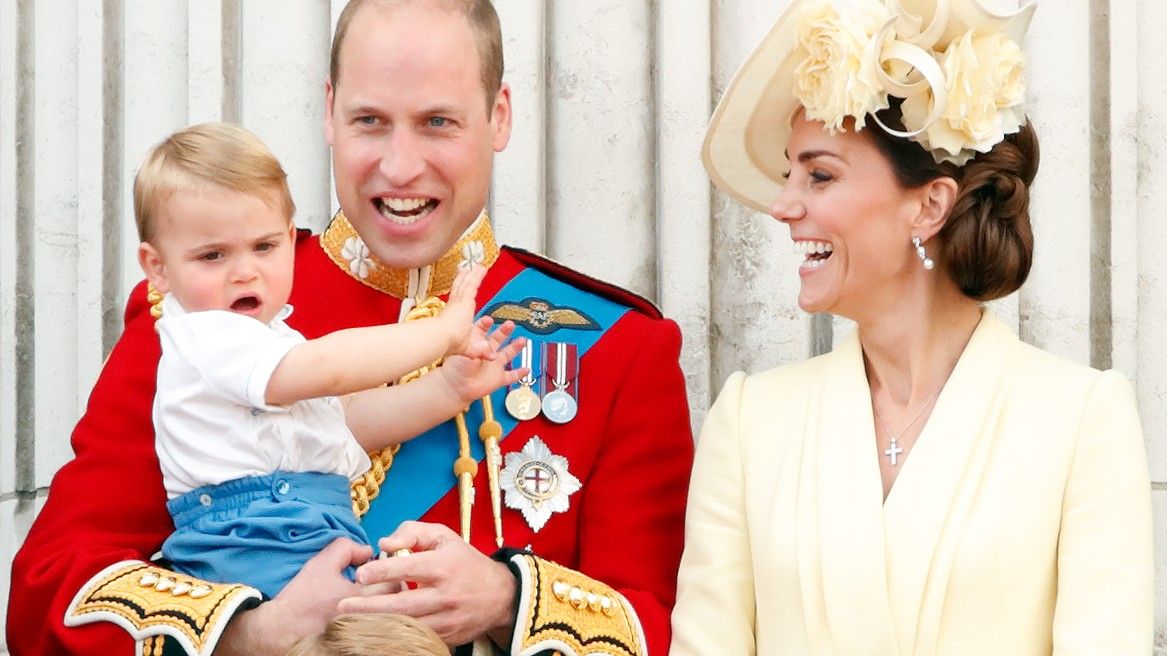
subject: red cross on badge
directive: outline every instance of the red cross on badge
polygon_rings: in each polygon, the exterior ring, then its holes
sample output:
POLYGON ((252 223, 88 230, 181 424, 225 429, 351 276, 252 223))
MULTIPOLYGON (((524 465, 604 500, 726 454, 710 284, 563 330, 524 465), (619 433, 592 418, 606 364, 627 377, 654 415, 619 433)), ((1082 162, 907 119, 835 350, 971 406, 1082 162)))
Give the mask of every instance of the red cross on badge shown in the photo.
POLYGON ((543 527, 554 512, 564 512, 569 508, 568 497, 581 487, 580 481, 569 472, 567 458, 552 453, 539 437, 533 436, 520 451, 506 454, 505 466, 500 477, 500 487, 505 491, 505 503, 507 507, 521 511, 528 524, 537 532, 543 527))

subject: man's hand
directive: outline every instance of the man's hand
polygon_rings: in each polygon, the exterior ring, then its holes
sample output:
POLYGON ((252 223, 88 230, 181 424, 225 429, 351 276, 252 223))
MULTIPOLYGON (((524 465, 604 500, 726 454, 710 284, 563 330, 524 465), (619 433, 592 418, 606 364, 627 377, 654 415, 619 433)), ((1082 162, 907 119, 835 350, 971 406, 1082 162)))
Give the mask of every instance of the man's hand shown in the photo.
POLYGON ((508 370, 507 366, 518 354, 526 342, 525 338, 517 338, 508 342, 515 328, 513 322, 507 321, 492 332, 487 333, 492 322, 491 317, 483 317, 474 324, 476 332, 482 331, 482 339, 486 345, 484 357, 473 358, 460 355, 448 355, 439 371, 450 392, 465 405, 502 387, 515 383, 530 371, 525 368, 508 370))
POLYGON ((302 569, 276 597, 252 610, 241 613, 230 622, 214 652, 215 656, 258 655, 284 655, 300 639, 323 631, 327 622, 337 615, 337 604, 342 599, 360 593, 361 587, 348 580, 343 573, 345 568, 367 562, 373 554, 370 547, 357 544, 346 538, 339 538, 306 563, 302 569))
POLYGON ((400 549, 411 549, 413 554, 371 561, 358 569, 357 579, 360 584, 397 586, 403 583, 413 584, 414 588, 391 594, 355 596, 340 601, 339 612, 391 612, 415 617, 433 629, 450 646, 465 644, 485 635, 504 647, 509 643, 514 621, 514 600, 517 582, 506 566, 483 555, 445 526, 418 522, 405 522, 392 534, 379 541, 381 550, 391 553, 400 549))

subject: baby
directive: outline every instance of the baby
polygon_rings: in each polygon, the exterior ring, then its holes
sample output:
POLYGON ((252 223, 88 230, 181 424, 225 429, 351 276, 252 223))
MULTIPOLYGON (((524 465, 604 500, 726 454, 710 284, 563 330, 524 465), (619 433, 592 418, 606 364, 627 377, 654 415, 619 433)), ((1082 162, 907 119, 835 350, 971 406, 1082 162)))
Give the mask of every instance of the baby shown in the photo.
POLYGON ((176 531, 163 544, 162 554, 176 570, 211 581, 244 582, 273 598, 314 554, 339 537, 369 544, 351 506, 349 482, 370 468, 368 453, 407 440, 455 415, 475 399, 517 380, 524 371, 506 369, 523 341, 506 342, 514 327, 508 323, 490 333, 491 319, 473 320, 476 292, 485 272, 481 267, 461 271, 439 316, 404 323, 343 330, 309 341, 287 325, 295 248, 294 207, 281 165, 256 136, 227 124, 202 124, 180 130, 150 151, 134 182, 134 208, 140 240, 138 259, 151 285, 164 295, 157 327, 162 347, 153 412, 158 455, 176 531), (449 355, 438 372, 402 387, 383 387, 384 383, 449 355))
POLYGON ((450 651, 437 634, 420 622, 406 616, 384 613, 339 615, 330 621, 322 634, 306 638, 298 643, 286 656, 448 656, 450 651))

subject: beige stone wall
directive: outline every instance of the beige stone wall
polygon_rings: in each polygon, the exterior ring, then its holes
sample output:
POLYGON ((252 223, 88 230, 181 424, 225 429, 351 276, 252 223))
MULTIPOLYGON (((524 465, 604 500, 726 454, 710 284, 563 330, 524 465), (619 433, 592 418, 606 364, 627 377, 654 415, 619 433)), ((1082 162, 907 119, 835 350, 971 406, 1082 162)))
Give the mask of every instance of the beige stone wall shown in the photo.
MULTIPOLYGON (((0 0, 0 589, 7 593, 8 564, 48 490, 52 473, 72 455, 67 440, 105 355, 120 331, 120 310, 129 286, 137 279, 128 189, 137 163, 148 146, 185 123, 221 119, 240 121, 270 143, 289 171, 301 225, 321 228, 335 206, 321 127, 328 41, 340 0, 0 0)), ((786 0, 496 0, 504 21, 508 78, 514 90, 515 137, 500 157, 490 209, 504 241, 536 250, 653 298, 681 324, 686 338, 683 357, 696 424, 725 378, 736 369, 757 370, 806 357, 848 328, 845 321, 809 317, 797 310, 795 263, 785 228, 712 193, 696 157, 705 119, 736 68, 782 10, 786 0)), ((1167 38, 1167 5, 1156 0, 1043 0, 1029 37, 1033 119, 1042 139, 1043 163, 1033 202, 1038 248, 1032 279, 1021 292, 994 305, 1027 341, 1084 363, 1117 368, 1136 381, 1150 458, 1159 532, 1167 531, 1167 258, 1161 252, 1167 237, 1167 38)), ((1167 598, 1160 585, 1158 623, 1167 627, 1167 598)), ((1159 540, 1159 565, 1167 564, 1167 541, 1159 540)))

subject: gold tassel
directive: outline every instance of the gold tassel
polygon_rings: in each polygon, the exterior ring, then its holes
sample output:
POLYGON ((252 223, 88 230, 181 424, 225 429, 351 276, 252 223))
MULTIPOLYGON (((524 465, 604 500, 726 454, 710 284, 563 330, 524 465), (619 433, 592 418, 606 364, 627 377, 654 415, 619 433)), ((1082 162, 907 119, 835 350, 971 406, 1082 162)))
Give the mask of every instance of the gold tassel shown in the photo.
POLYGON ((502 461, 499 444, 502 434, 502 426, 494 417, 492 401, 488 395, 482 398, 484 419, 479 428, 479 437, 484 446, 494 527, 496 546, 501 548, 504 542, 502 533, 501 514, 501 503, 499 477, 502 461))
POLYGON ((459 441, 459 456, 455 461, 453 468, 454 472, 458 479, 460 517, 461 523, 461 535, 464 541, 470 542, 470 529, 471 511, 474 499, 474 493, 473 480, 477 473, 477 463, 471 455, 469 443, 469 432, 466 424, 464 412, 460 412, 454 417, 459 441))

